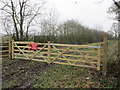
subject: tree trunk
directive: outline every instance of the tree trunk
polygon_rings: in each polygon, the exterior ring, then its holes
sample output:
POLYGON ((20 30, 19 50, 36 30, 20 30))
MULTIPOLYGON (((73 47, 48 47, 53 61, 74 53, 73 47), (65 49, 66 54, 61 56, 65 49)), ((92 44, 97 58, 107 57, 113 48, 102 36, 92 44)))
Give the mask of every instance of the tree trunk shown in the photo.
POLYGON ((14 5, 12 1, 11 0, 12 10, 12 15, 14 26, 16 33, 16 39, 19 40, 19 34, 16 21, 15 20, 15 14, 14 5))

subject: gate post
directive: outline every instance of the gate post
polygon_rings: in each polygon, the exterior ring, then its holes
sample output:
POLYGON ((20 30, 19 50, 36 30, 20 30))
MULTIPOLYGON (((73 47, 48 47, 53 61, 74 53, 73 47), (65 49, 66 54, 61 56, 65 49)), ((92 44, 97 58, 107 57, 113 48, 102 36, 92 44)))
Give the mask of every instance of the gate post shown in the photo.
POLYGON ((51 46, 50 45, 51 41, 48 41, 48 61, 49 65, 51 61, 51 46))
POLYGON ((12 59, 14 59, 14 40, 12 40, 12 59))
POLYGON ((12 59, 12 35, 10 33, 9 38, 9 59, 12 59))
POLYGON ((101 59, 101 44, 99 44, 100 49, 99 47, 98 50, 98 58, 97 65, 98 63, 97 70, 100 71, 101 59))
POLYGON ((108 46, 107 35, 105 35, 104 37, 104 41, 103 48, 104 46, 103 51, 103 75, 106 76, 107 70, 107 56, 108 46))

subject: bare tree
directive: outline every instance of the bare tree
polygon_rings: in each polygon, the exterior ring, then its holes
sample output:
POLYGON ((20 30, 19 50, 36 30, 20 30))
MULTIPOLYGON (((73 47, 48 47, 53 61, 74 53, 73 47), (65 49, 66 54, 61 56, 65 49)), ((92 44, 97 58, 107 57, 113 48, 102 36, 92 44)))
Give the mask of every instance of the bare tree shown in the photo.
POLYGON ((110 19, 117 20, 118 18, 118 14, 119 10, 117 6, 114 4, 113 4, 108 8, 107 13, 115 15, 113 17, 109 17, 110 19))
MULTIPOLYGON (((118 66, 120 63, 120 1, 118 2, 117 2, 114 0, 113 1, 116 6, 117 6, 118 10, 118 52, 117 56, 118 62, 118 66)), ((118 84, 117 86, 120 87, 120 83, 119 82, 120 82, 120 78, 118 78, 118 84)), ((118 72, 117 76, 119 76, 120 72, 118 72)), ((118 69, 120 69, 119 67, 118 69)))
MULTIPOLYGON (((41 10, 45 4, 45 1, 41 0, 37 1, 37 0, 36 1, 30 0, 5 0, 3 1, 4 0, 0 1, 1 4, 3 5, 0 10, 1 10, 4 15, 2 18, 2 20, 8 19, 6 21, 9 19, 11 20, 11 22, 12 26, 11 26, 15 32, 12 33, 15 33, 15 36, 17 40, 21 40, 28 39, 28 36, 30 28, 36 25, 38 23, 35 23, 37 19, 41 16, 42 12, 41 14, 41 10)), ((4 24, 8 23, 3 21, 3 24, 6 23, 4 24)), ((7 29, 6 31, 8 32, 7 29)))
POLYGON ((12 27, 11 23, 11 19, 8 18, 10 17, 4 17, 6 18, 2 18, 1 22, 3 27, 3 31, 4 31, 8 34, 12 33, 12 29, 11 25, 12 27))
POLYGON ((116 39, 118 36, 118 23, 113 23, 110 31, 109 30, 110 34, 112 34, 116 39))
POLYGON ((57 11, 56 13, 55 9, 51 8, 47 14, 46 18, 42 21, 41 22, 41 33, 45 35, 54 36, 55 35, 56 37, 57 33, 58 23, 59 22, 58 19, 59 19, 58 16, 59 18, 57 11))

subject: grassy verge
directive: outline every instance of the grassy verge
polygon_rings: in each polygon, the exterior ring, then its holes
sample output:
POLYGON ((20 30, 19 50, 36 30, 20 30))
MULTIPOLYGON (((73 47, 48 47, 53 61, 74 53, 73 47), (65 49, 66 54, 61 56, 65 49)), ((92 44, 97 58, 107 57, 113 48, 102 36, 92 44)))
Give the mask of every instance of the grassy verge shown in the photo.
MULTIPOLYGON (((103 42, 98 42, 100 43, 96 43, 86 44, 89 45, 93 46, 97 46, 100 45, 98 44, 103 45, 103 42)), ((110 45, 117 42, 118 41, 112 40, 108 40, 108 45, 110 45)))
MULTIPOLYGON (((2 84, 3 88, 17 88, 21 87, 28 88, 111 88, 116 87, 117 83, 117 78, 116 78, 114 73, 110 73, 111 69, 114 71, 112 67, 108 72, 108 76, 106 78, 102 77, 101 72, 98 72, 93 69, 84 68, 71 66, 61 65, 56 64, 48 65, 44 63, 38 62, 19 60, 19 61, 17 60, 18 63, 11 64, 13 65, 11 66, 7 65, 8 63, 4 65, 4 61, 5 62, 10 60, 4 60, 3 65, 3 80, 2 84), (14 69, 13 67, 14 65, 14 69)), ((12 61, 11 59, 10 61, 12 61)), ((14 61, 16 61, 15 59, 14 61)))
POLYGON ((62 88, 77 88, 75 87, 80 88, 86 87, 85 86, 87 82, 86 79, 86 77, 89 77, 88 72, 88 70, 83 68, 77 67, 68 66, 62 65, 52 65, 51 67, 43 72, 41 72, 39 73, 41 77, 37 80, 37 83, 36 81, 34 87, 37 88, 46 88, 44 87, 49 88, 59 88, 57 87, 62 88))

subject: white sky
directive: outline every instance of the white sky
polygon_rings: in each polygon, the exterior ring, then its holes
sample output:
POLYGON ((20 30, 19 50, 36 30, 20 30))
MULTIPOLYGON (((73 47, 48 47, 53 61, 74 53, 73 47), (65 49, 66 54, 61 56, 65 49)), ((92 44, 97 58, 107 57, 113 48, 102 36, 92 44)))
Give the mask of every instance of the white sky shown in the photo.
POLYGON ((97 3, 103 0, 46 0, 52 7, 56 8, 57 12, 60 14, 60 18, 61 20, 74 19, 79 21, 84 25, 85 25, 91 28, 95 27, 94 28, 98 27, 98 28, 100 27, 106 31, 108 31, 110 29, 111 25, 114 21, 108 18, 110 16, 107 12, 108 8, 112 5, 113 1, 111 0, 105 0, 101 3, 97 3), (75 3, 76 2, 78 3, 75 3))
MULTIPOLYGON (((58 12, 59 16, 60 19, 58 20, 62 21, 70 19, 74 19, 78 21, 82 24, 91 28, 98 28, 99 30, 99 27, 103 29, 102 30, 108 31, 110 29, 113 22, 117 22, 108 18, 109 17, 111 17, 111 15, 107 13, 108 8, 112 5, 113 1, 111 0, 105 0, 101 3, 97 3, 103 0, 44 0, 47 2, 49 9, 50 7, 55 8, 56 12, 58 12), (75 3, 76 2, 78 3, 75 3)), ((36 0, 34 0, 35 3, 36 0)), ((0 27, 2 27, 1 25, 0 27)))

